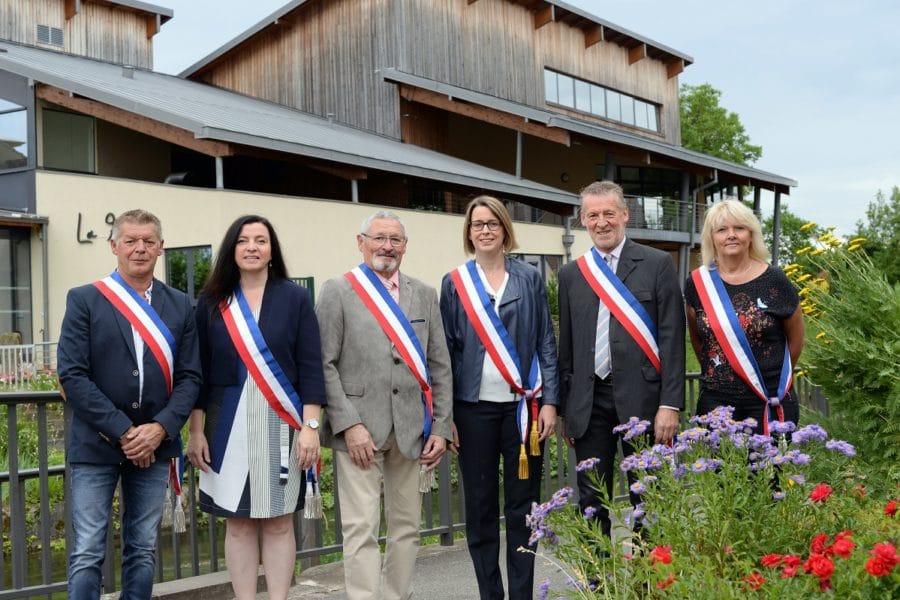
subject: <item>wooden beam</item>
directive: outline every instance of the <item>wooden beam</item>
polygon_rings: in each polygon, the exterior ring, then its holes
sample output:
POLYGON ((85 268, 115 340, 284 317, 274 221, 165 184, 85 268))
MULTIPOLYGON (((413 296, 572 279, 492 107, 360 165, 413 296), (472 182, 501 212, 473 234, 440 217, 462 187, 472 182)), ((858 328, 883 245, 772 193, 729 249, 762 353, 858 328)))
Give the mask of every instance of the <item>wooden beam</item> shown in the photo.
POLYGON ((65 0, 65 4, 64 8, 65 14, 65 19, 68 20, 72 19, 79 12, 80 6, 80 0, 65 0))
POLYGON ((596 25, 598 26, 591 27, 584 32, 585 42, 585 49, 604 41, 604 29, 602 25, 596 25))
POLYGON ((629 65, 633 64, 647 57, 647 48, 646 44, 642 43, 634 47, 629 50, 629 65))
POLYGON ((534 26, 535 30, 539 29, 545 25, 555 20, 555 5, 549 4, 542 8, 534 12, 534 26))
POLYGON ((467 2, 469 5, 473 4, 478 1, 476 0, 467 0, 467 2))
POLYGON ((151 39, 159 32, 161 24, 160 22, 161 18, 160 15, 152 14, 154 15, 146 15, 146 35, 147 39, 151 39))
POLYGON ((335 163, 319 159, 262 148, 247 146, 242 146, 240 152, 241 156, 253 157, 265 160, 271 160, 300 165, 347 180, 366 180, 369 172, 365 168, 335 163))
POLYGON ((684 69, 684 61, 682 58, 666 64, 667 76, 670 79, 679 75, 684 69))
POLYGON ((235 155, 231 145, 223 142, 197 139, 192 132, 105 104, 82 97, 77 97, 62 89, 44 84, 38 84, 36 93, 37 97, 46 101, 120 126, 159 139, 181 146, 212 157, 235 155))
POLYGON ((407 85, 400 84, 400 95, 409 101, 423 104, 517 131, 564 145, 569 147, 571 140, 570 133, 562 129, 553 128, 530 122, 523 118, 509 113, 474 104, 456 101, 443 94, 407 85))

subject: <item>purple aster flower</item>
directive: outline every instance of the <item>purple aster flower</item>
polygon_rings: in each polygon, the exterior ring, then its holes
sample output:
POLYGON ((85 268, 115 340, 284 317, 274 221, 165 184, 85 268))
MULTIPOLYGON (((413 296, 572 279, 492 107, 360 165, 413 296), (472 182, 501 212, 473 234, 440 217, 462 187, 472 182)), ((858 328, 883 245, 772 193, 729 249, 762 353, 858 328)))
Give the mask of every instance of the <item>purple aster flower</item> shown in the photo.
POLYGON ((782 491, 777 491, 773 492, 773 499, 777 501, 783 500, 785 498, 786 494, 782 491))
POLYGON ((758 422, 755 418, 749 417, 738 423, 744 427, 744 432, 749 435, 755 430, 758 425, 758 422))
POLYGON ((583 460, 576 465, 576 471, 581 472, 594 469, 602 460, 598 458, 594 457, 583 460))
POLYGON ((590 519, 594 517, 597 511, 596 507, 590 506, 589 506, 584 509, 584 516, 586 519, 590 519))
POLYGON ((551 585, 551 581, 548 576, 539 586, 539 597, 538 595, 539 600, 547 600, 550 590, 551 585))
POLYGON ((709 461, 705 458, 701 457, 694 461, 690 466, 690 470, 695 473, 701 473, 709 469, 709 461))
POLYGON ((823 428, 816 424, 810 424, 795 431, 792 435, 791 440, 793 444, 801 445, 813 440, 821 441, 825 441, 827 437, 827 433, 823 428))
POLYGON ((806 480, 805 476, 802 474, 797 473, 799 474, 790 475, 789 479, 798 485, 802 485, 805 484, 806 480))
POLYGON ((687 471, 685 466, 682 464, 678 464, 675 468, 672 473, 673 478, 676 480, 683 478, 687 471))
POLYGON ((798 450, 794 449, 789 451, 785 453, 785 457, 792 463, 795 465, 807 465, 811 462, 811 458, 809 454, 803 453, 798 450))
POLYGON ((636 417, 632 416, 627 423, 619 425, 613 428, 613 433, 619 434, 621 433, 624 440, 629 440, 646 432, 651 425, 649 421, 645 420, 641 420, 636 417))
POLYGON ((647 486, 643 482, 639 480, 630 485, 629 488, 633 494, 641 495, 647 491, 647 486))
POLYGON ((855 449, 852 445, 845 441, 832 439, 825 442, 826 449, 839 452, 848 457, 854 457, 856 453, 855 449))
POLYGON ((735 432, 730 434, 730 439, 732 444, 737 448, 746 448, 748 444, 748 438, 746 434, 742 432, 735 432))
POLYGON ((776 421, 769 424, 770 431, 774 434, 785 434, 790 433, 796 430, 796 426, 793 422, 789 421, 779 422, 781 421, 776 421))
POLYGON ((771 446, 773 440, 771 436, 759 434, 755 434, 750 436, 749 443, 752 448, 758 450, 771 446))

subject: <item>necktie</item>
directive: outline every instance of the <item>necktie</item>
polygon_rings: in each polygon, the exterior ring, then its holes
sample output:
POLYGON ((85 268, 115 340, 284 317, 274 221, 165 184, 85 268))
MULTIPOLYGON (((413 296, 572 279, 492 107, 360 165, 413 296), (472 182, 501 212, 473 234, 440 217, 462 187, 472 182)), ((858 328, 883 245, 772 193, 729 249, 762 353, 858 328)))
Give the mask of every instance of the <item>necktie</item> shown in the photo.
MULTIPOLYGON (((609 330, 610 312, 602 300, 599 304, 594 353, 595 374, 601 379, 606 379, 611 372, 611 361, 609 343, 609 330)), ((607 254, 604 259, 608 265, 611 265, 611 255, 607 254)))

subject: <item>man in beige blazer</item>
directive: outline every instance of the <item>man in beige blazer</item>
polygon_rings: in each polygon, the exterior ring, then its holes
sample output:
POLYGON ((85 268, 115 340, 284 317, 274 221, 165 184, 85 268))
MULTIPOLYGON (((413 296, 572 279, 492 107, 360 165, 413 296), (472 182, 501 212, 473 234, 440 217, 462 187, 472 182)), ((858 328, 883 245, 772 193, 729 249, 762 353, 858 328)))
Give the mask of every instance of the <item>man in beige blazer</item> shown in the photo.
POLYGON ((408 243, 405 228, 394 213, 379 210, 364 221, 356 240, 366 266, 375 273, 371 281, 386 288, 408 320, 424 354, 429 373, 433 400, 433 416, 430 435, 424 440, 423 429, 425 417, 422 388, 402 356, 345 275, 326 281, 318 298, 316 311, 320 326, 328 408, 323 428, 323 444, 333 448, 342 527, 346 594, 349 600, 380 598, 387 600, 408 599, 417 550, 421 517, 420 469, 435 469, 452 437, 452 393, 451 372, 436 290, 398 271, 408 243), (378 542, 382 482, 384 486, 387 541, 383 567, 378 542))

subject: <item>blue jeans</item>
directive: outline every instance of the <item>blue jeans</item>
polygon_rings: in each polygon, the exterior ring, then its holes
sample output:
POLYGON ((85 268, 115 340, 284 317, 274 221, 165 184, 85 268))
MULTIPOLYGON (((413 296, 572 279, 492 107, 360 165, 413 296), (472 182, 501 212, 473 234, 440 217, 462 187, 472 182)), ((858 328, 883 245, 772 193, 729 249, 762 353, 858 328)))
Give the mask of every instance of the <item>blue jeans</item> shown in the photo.
POLYGON ((68 567, 68 597, 72 600, 98 600, 101 592, 101 568, 105 556, 107 531, 113 496, 120 477, 122 482, 121 490, 123 555, 121 600, 142 600, 151 598, 155 567, 155 550, 169 470, 169 460, 158 460, 147 468, 138 468, 129 461, 118 464, 72 463, 70 489, 73 544, 68 567))

